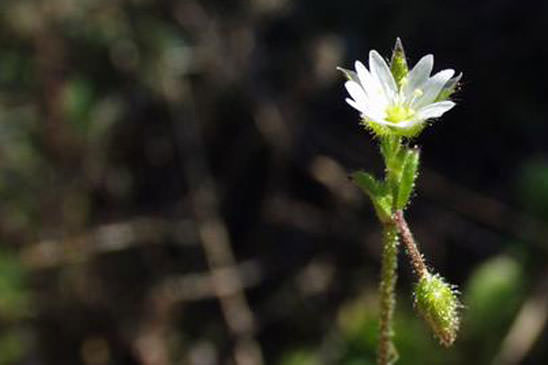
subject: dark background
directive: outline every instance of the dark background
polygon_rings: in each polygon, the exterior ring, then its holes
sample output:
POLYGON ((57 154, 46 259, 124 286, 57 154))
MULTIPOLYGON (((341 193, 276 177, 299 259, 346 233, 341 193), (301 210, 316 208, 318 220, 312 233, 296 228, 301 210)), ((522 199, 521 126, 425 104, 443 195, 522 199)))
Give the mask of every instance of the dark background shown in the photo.
POLYGON ((411 143, 421 146, 423 164, 416 195, 406 213, 429 265, 461 290, 464 305, 461 335, 452 349, 442 349, 412 308, 413 275, 404 253, 400 257, 396 338, 401 364, 543 364, 548 361, 546 324, 548 313, 548 107, 546 103, 548 43, 548 2, 516 1, 210 0, 2 0, 0 12, 0 364, 190 364, 270 364, 293 365, 332 364, 374 364, 381 231, 369 203, 346 177, 359 167, 382 174, 382 164, 375 139, 359 126, 357 112, 345 104, 344 79, 335 66, 351 68, 355 59, 365 61, 371 48, 389 58, 396 36, 402 37, 411 66, 427 52, 435 55, 435 70, 453 68, 464 73, 461 88, 454 98, 458 105, 411 143))

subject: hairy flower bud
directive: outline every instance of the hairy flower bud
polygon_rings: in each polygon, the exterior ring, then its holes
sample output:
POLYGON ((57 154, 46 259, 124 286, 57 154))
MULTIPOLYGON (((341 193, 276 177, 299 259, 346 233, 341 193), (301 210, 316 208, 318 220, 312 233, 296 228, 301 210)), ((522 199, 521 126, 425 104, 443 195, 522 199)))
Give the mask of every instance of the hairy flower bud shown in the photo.
POLYGON ((424 277, 422 277, 416 286, 415 291, 415 306, 444 346, 448 346, 452 345, 456 338, 459 326, 459 310, 461 305, 457 297, 457 293, 453 287, 444 281, 442 277, 436 274, 427 273, 424 277))

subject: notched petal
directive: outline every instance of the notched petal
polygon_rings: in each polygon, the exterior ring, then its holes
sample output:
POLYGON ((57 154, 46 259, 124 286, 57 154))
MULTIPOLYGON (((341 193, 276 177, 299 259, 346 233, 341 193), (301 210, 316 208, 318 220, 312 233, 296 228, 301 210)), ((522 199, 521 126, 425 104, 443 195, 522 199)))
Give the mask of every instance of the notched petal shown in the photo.
POLYGON ((418 108, 427 105, 435 101, 443 87, 447 82, 454 74, 454 70, 450 69, 446 69, 437 73, 426 81, 421 88, 423 93, 422 97, 417 100, 414 106, 418 108))
POLYGON ((433 55, 429 54, 420 59, 419 61, 408 74, 407 81, 404 91, 407 94, 411 94, 416 89, 421 87, 428 79, 432 71, 433 67, 434 60, 433 55))

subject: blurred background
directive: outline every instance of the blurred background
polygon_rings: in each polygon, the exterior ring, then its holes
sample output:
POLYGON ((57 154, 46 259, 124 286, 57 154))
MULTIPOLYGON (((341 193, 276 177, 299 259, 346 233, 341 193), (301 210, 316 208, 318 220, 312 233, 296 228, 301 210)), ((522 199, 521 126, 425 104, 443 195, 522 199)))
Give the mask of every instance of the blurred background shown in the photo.
POLYGON ((426 53, 435 54, 435 70, 453 68, 464 73, 462 87, 455 98, 459 105, 413 142, 422 147, 423 171, 418 181, 418 193, 408 210, 408 220, 429 263, 461 291, 464 305, 461 335, 452 349, 442 349, 412 308, 413 275, 404 253, 400 257, 396 338, 401 364, 544 364, 548 362, 548 167, 547 40, 548 2, 516 1, 209 0, 1 0, 0 13, 0 364, 102 365, 113 364, 261 365, 374 364, 381 231, 370 204, 346 177, 359 167, 383 174, 375 140, 358 124, 358 113, 345 104, 344 79, 335 66, 351 68, 355 59, 365 60, 371 48, 389 58, 396 36, 402 37, 411 66, 426 53))

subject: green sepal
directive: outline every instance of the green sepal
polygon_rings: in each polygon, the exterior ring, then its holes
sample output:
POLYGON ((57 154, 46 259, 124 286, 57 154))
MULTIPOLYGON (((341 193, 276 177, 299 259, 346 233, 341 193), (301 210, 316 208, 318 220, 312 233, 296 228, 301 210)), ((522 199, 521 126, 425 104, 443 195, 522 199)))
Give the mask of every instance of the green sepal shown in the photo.
POLYGON ((354 81, 360 83, 357 73, 355 71, 347 69, 341 67, 337 67, 337 70, 341 71, 347 79, 347 80, 352 81, 354 81))
POLYGON ((409 149, 405 151, 405 155, 403 159, 403 167, 401 173, 400 181, 398 191, 396 202, 396 209, 404 209, 408 203, 414 188, 416 179, 418 175, 417 173, 419 164, 420 151, 417 149, 409 149))
POLYGON ((366 118, 365 118, 361 120, 360 124, 366 128, 369 132, 373 134, 373 135, 381 138, 393 135, 392 129, 387 126, 382 125, 371 121, 366 118))
POLYGON ((409 70, 403 46, 400 38, 397 37, 393 51, 390 63, 390 68, 393 76, 399 89, 402 85, 409 72, 409 70))
POLYGON ((393 197, 387 190, 385 184, 384 184, 376 179, 370 174, 362 171, 357 171, 352 174, 352 178, 355 183, 371 200, 378 218, 383 222, 387 222, 391 220, 392 215, 393 197))
POLYGON ((462 72, 460 74, 452 78, 446 82, 435 101, 436 102, 447 100, 456 90, 463 75, 462 72))
POLYGON ((389 136, 396 136, 401 137, 412 138, 418 136, 427 125, 427 123, 422 123, 418 124, 411 128, 407 129, 395 128, 388 126, 382 125, 374 122, 367 119, 362 119, 361 124, 374 135, 381 138, 389 136))

